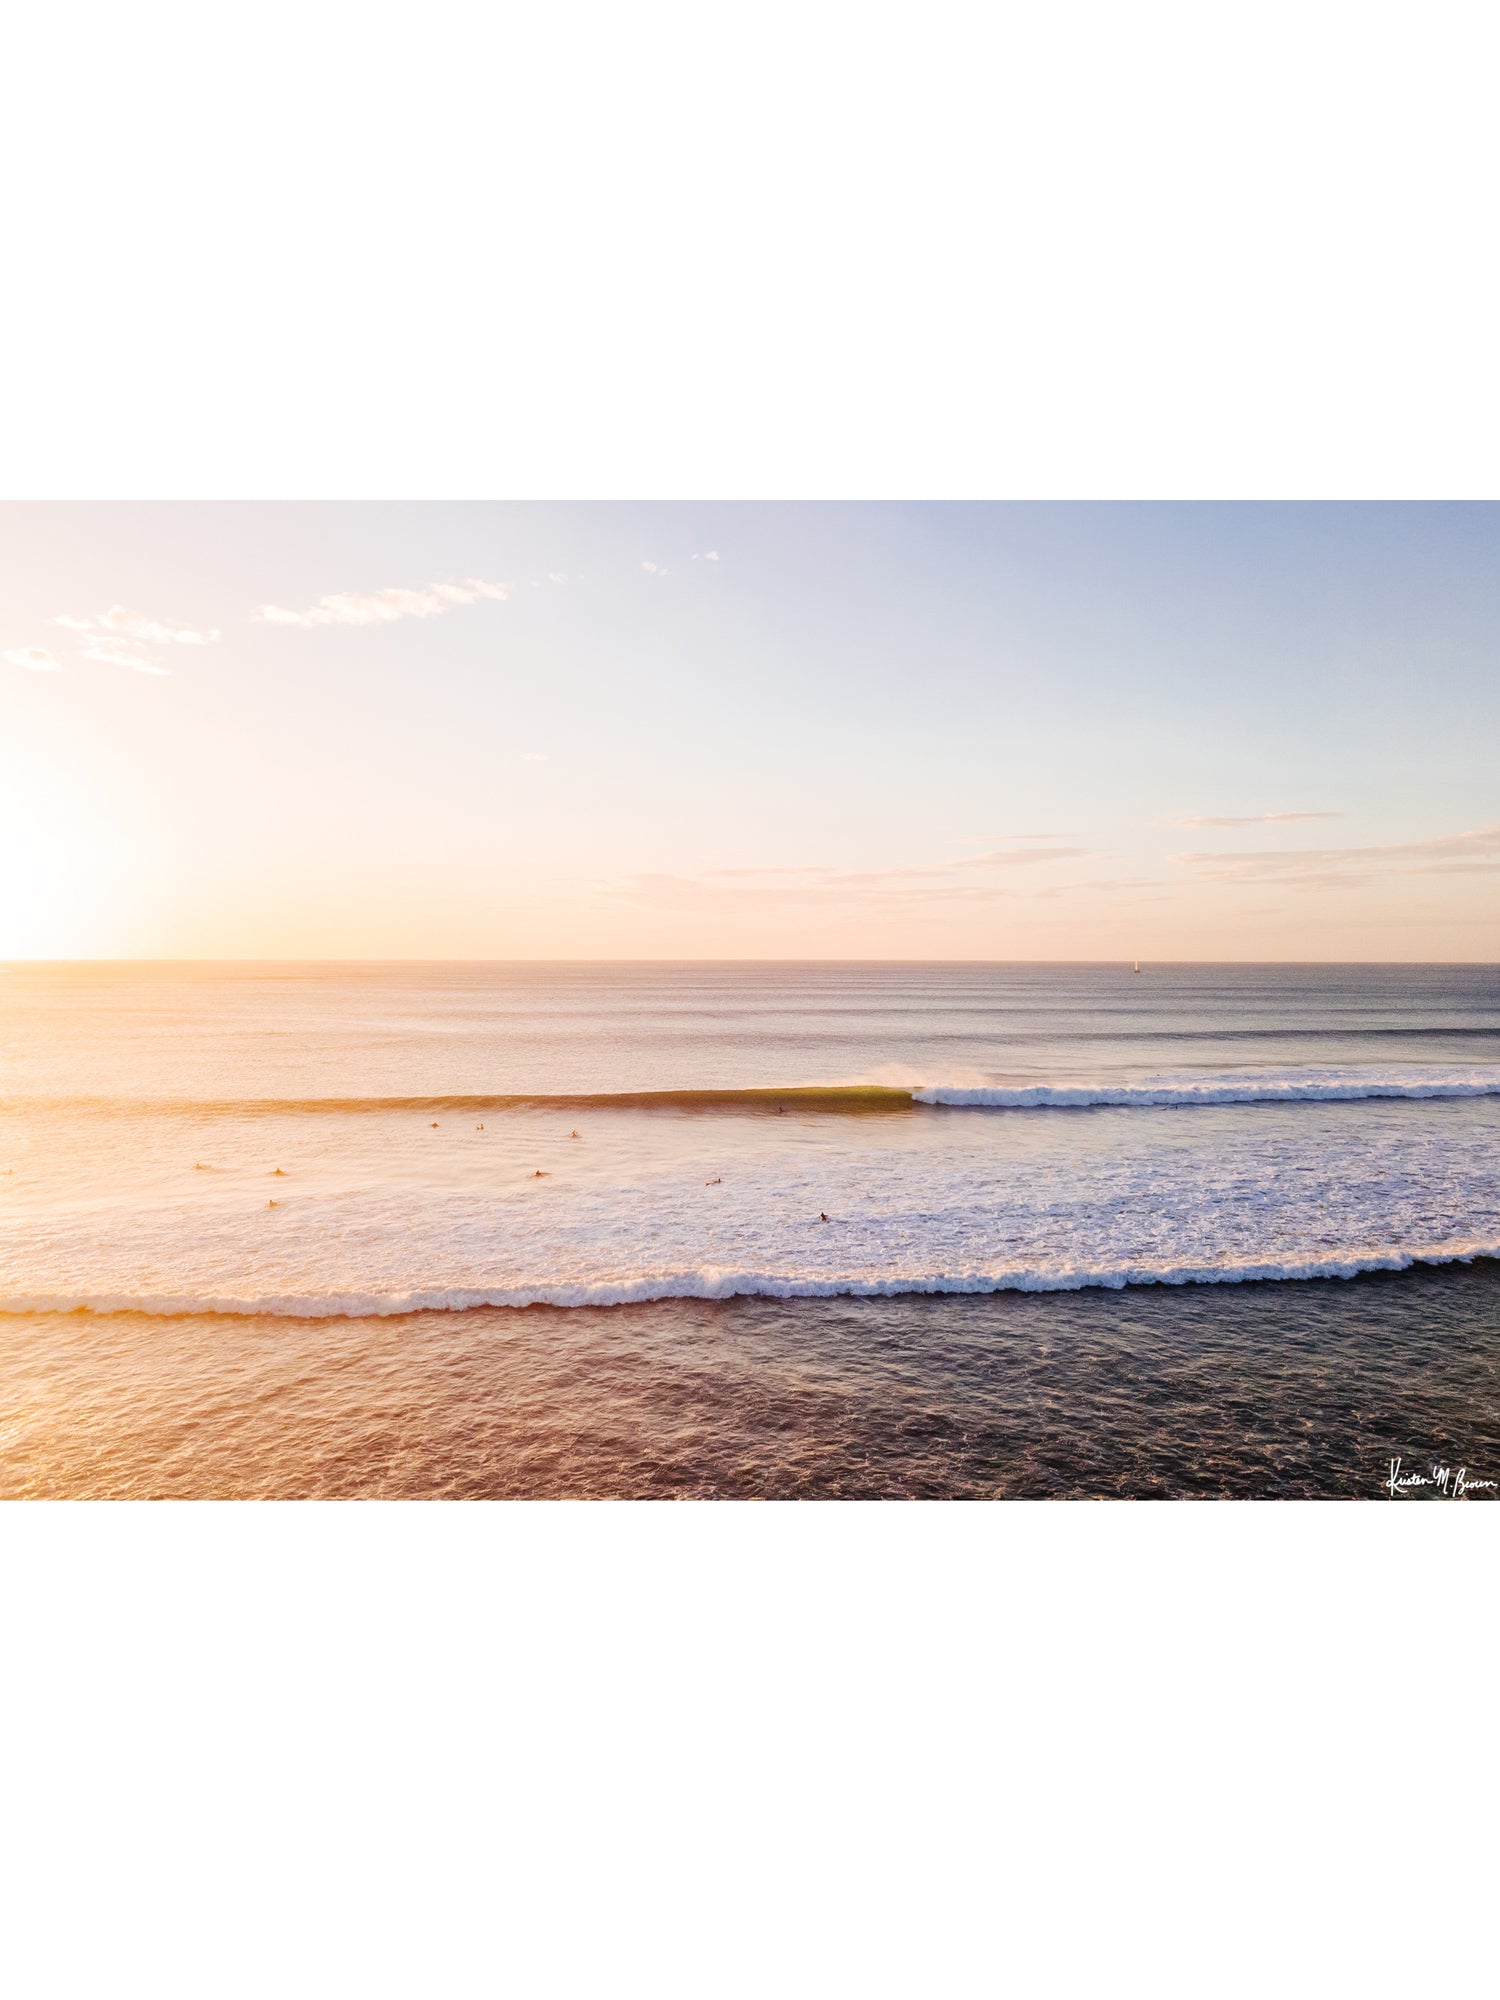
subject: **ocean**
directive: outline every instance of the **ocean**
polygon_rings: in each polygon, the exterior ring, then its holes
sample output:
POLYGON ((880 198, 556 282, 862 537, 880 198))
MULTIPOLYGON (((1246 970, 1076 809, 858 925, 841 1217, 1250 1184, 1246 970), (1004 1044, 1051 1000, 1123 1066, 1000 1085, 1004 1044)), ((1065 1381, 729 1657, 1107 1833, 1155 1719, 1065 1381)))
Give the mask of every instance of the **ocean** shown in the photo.
POLYGON ((1491 967, 895 964, 16 965, 0 968, 0 1495, 983 1497, 1382 1496, 1390 1457, 1500 1471, 1500 972, 1491 967))

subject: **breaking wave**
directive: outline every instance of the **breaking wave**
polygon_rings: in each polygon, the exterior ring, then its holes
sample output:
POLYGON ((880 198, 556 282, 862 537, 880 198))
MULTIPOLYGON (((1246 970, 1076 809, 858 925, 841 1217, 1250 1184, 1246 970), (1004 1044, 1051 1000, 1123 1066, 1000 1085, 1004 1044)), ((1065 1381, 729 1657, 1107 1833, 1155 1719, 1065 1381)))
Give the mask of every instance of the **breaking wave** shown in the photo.
POLYGON ((511 1111, 611 1111, 793 1112, 857 1115, 909 1111, 914 1105, 961 1109, 1019 1109, 1144 1108, 1397 1100, 1460 1100, 1500 1096, 1500 1069, 1453 1071, 1352 1072, 1327 1069, 1158 1078, 1118 1083, 1084 1082, 996 1085, 863 1082, 727 1088, 703 1087, 605 1092, 553 1092, 380 1095, 204 1100, 29 1099, 0 1107, 29 1113, 62 1108, 241 1116, 383 1113, 496 1114, 511 1111))
POLYGON ((1374 1076, 1342 1077, 1330 1075, 1215 1077, 1109 1085, 1084 1084, 999 1087, 937 1085, 912 1091, 914 1102, 936 1106, 997 1109, 1119 1107, 1140 1108, 1308 1102, 1327 1103, 1381 1100, 1469 1099, 1500 1096, 1500 1074, 1455 1076, 1374 1076))
POLYGON ((1076 1291, 1162 1285, 1173 1286, 1349 1279, 1363 1274, 1500 1259, 1500 1240, 1428 1246, 1354 1250, 1320 1257, 1189 1265, 1130 1263, 1094 1268, 1012 1269, 884 1277, 851 1275, 820 1278, 747 1272, 687 1271, 599 1282, 523 1283, 497 1287, 429 1287, 401 1293, 269 1294, 264 1296, 104 1293, 0 1297, 0 1315, 141 1313, 156 1316, 259 1316, 300 1318, 391 1317, 430 1311, 463 1311, 487 1307, 602 1307, 677 1299, 718 1300, 747 1296, 799 1299, 1076 1291))

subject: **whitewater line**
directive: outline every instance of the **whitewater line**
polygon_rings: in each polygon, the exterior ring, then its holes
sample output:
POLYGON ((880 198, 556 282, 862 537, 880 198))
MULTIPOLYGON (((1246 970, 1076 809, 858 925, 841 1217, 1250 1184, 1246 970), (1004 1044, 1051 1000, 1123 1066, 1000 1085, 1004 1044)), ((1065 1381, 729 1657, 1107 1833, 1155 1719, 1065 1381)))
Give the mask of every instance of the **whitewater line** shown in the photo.
POLYGON ((158 1317, 209 1316, 323 1318, 392 1317, 427 1311, 461 1311, 487 1307, 602 1307, 679 1299, 717 1300, 745 1296, 799 1299, 1060 1292, 1161 1285, 1172 1286, 1348 1279, 1370 1273, 1500 1259, 1500 1241, 1352 1251, 1315 1258, 1182 1266, 1130 1264, 1091 1269, 1027 1270, 875 1277, 793 1278, 771 1274, 692 1271, 590 1283, 539 1283, 491 1288, 433 1288, 405 1293, 271 1295, 257 1298, 109 1293, 0 1297, 0 1315, 140 1313, 158 1317))

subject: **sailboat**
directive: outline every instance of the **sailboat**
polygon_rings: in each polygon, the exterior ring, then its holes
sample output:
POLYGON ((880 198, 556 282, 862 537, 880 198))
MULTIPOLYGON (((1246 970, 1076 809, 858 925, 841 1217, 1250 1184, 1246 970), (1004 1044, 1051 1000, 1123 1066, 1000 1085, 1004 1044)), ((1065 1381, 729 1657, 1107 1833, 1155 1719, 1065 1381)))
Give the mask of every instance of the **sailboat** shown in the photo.
POLYGON ((1138 959, 1133 964, 1133 972, 1138 975, 1141 969, 1138 959))

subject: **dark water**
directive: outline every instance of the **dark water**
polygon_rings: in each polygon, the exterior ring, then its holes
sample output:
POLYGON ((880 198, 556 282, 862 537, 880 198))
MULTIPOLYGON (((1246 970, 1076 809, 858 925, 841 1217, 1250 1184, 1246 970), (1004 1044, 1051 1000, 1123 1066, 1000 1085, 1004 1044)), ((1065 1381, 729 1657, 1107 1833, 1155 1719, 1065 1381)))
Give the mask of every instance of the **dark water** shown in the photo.
POLYGON ((605 1308, 504 1308, 350 1320, 71 1314, 0 1318, 0 1493, 7 1497, 343 1498, 1384 1498, 1390 1459, 1427 1473, 1436 1460, 1500 1481, 1500 1263, 1336 1280, 960 1297, 674 1300, 605 1308))

